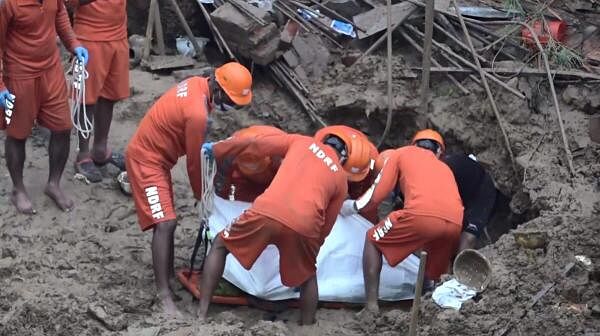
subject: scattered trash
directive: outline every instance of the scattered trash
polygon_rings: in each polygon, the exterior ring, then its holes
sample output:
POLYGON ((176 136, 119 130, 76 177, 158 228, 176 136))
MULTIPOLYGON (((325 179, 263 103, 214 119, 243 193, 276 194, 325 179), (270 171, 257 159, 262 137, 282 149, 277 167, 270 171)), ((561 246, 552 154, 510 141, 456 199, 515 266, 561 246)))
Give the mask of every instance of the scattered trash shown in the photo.
MULTIPOLYGON (((541 44, 546 45, 551 39, 561 43, 564 42, 566 35, 567 25, 564 21, 560 20, 555 20, 547 21, 547 28, 543 21, 539 20, 535 20, 531 25, 541 44)), ((523 40, 531 47, 535 48, 535 42, 532 36, 532 32, 524 26, 521 32, 523 40)))
POLYGON ((545 248, 547 246, 549 239, 547 232, 543 231, 514 231, 513 235, 517 244, 524 248, 531 249, 545 248))
POLYGON ((79 181, 81 181, 88 185, 91 184, 91 183, 88 178, 84 175, 80 173, 75 173, 74 176, 74 180, 79 181))
POLYGON ((472 249, 467 249, 459 253, 454 262, 453 267, 453 272, 457 280, 468 287, 480 292, 484 291, 490 282, 492 277, 492 270, 491 265, 485 256, 477 251, 472 249))
MULTIPOLYGON (((186 37, 176 37, 176 47, 179 54, 185 56, 192 57, 196 57, 196 51, 193 46, 190 40, 186 37)), ((202 51, 204 49, 205 45, 209 42, 209 38, 199 37, 195 37, 196 40, 202 51)))
POLYGON ((124 194, 129 196, 132 195, 131 185, 130 184, 128 180, 128 176, 126 171, 122 171, 117 177, 117 181, 119 184, 121 190, 124 194))
POLYGON ((582 255, 579 255, 575 256, 575 258, 579 264, 580 264, 588 271, 592 271, 593 269, 593 265, 591 260, 589 257, 582 255))
POLYGON ((354 26, 351 24, 347 23, 337 20, 332 20, 330 27, 335 31, 341 34, 349 36, 353 38, 356 38, 356 33, 354 30, 354 26))
POLYGON ((432 298, 436 304, 443 308, 451 308, 457 310, 461 308, 463 302, 467 301, 475 296, 477 292, 473 289, 468 286, 461 283, 457 279, 453 279, 443 283, 442 285, 437 287, 432 294, 432 298))

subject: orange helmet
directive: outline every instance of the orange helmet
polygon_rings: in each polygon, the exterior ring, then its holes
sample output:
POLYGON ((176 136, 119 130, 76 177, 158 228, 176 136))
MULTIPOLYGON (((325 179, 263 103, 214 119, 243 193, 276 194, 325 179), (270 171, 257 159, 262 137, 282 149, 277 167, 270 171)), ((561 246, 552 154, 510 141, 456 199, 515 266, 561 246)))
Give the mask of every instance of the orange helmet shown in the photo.
POLYGON ((368 174, 371 169, 371 163, 375 156, 373 152, 374 145, 365 137, 356 136, 352 138, 351 150, 347 161, 345 162, 344 167, 349 175, 349 181, 354 182, 362 181, 368 174))
POLYGON ((440 145, 442 152, 445 151, 445 144, 441 134, 434 130, 430 129, 425 129, 417 132, 414 136, 411 141, 411 145, 415 145, 417 141, 422 140, 431 140, 436 142, 440 145))
POLYGON ((348 150, 348 158, 342 165, 349 175, 349 180, 354 182, 363 180, 369 172, 371 165, 371 161, 377 157, 377 150, 375 147, 362 132, 350 127, 342 125, 335 125, 322 128, 315 133, 315 139, 322 143, 328 135, 335 135, 344 141, 348 150))
MULTIPOLYGON (((248 177, 262 173, 268 169, 271 165, 272 159, 268 156, 261 155, 250 150, 246 150, 235 157, 234 162, 241 174, 248 177)), ((234 133, 233 137, 253 138, 259 135, 272 134, 284 134, 285 132, 273 126, 259 125, 255 125, 240 130, 234 133)))
POLYGON ((252 101, 252 93, 251 89, 252 83, 252 76, 246 67, 236 62, 229 62, 215 69, 215 80, 227 95, 235 104, 240 106, 247 105, 252 101))

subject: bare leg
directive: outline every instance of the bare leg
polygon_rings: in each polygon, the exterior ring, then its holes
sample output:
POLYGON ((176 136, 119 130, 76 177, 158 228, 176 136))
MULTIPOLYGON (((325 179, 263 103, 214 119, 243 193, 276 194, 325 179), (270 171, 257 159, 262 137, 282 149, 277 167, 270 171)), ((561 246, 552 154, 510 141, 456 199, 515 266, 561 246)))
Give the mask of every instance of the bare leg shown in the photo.
POLYGON ((378 302, 378 294, 381 270, 382 268, 382 254, 366 236, 363 253, 363 270, 366 298, 366 308, 368 311, 377 312, 379 311, 378 302))
POLYGON ((468 232, 462 232, 461 234, 459 248, 457 254, 466 249, 471 249, 475 248, 477 241, 477 237, 474 235, 468 232))
MULTIPOLYGON (((77 157, 76 159, 78 162, 82 160, 90 157, 89 141, 90 139, 86 139, 77 131, 79 143, 77 157)), ((86 108, 88 116, 93 121, 95 117, 95 105, 86 105, 86 108)), ((84 122, 83 120, 80 120, 80 124, 84 122)), ((83 119, 83 114, 80 118, 83 119)))
POLYGON ((206 259, 202 274, 201 297, 198 314, 200 319, 202 320, 206 319, 210 301, 217 286, 219 280, 223 274, 226 258, 226 257, 229 252, 223 243, 221 236, 219 234, 214 242, 206 259))
POLYGON ((33 208, 31 201, 26 191, 23 181, 23 172, 25 156, 25 149, 26 139, 20 140, 7 136, 5 140, 5 154, 7 167, 13 183, 13 188, 10 199, 19 212, 26 214, 33 214, 37 212, 33 208))
POLYGON ((159 297, 163 305, 164 313, 171 315, 177 315, 178 311, 173 301, 172 292, 169 286, 170 275, 174 273, 173 267, 172 252, 174 241, 174 233, 176 226, 176 221, 172 220, 159 223, 154 228, 152 243, 152 252, 154 275, 159 297))
POLYGON ((68 198, 60 186, 60 181, 69 155, 70 147, 70 130, 66 131, 56 132, 51 133, 50 141, 48 150, 49 154, 49 177, 45 192, 63 211, 70 211, 73 207, 74 204, 72 200, 68 198))
POLYGON ((318 288, 316 275, 306 281, 301 285, 300 292, 300 315, 301 313, 300 324, 303 325, 310 325, 315 323, 315 316, 318 303, 318 288))
POLYGON ((99 98, 95 106, 94 121, 94 142, 92 150, 92 156, 96 162, 103 162, 106 158, 108 150, 107 147, 108 137, 113 115, 114 102, 103 98, 99 98))

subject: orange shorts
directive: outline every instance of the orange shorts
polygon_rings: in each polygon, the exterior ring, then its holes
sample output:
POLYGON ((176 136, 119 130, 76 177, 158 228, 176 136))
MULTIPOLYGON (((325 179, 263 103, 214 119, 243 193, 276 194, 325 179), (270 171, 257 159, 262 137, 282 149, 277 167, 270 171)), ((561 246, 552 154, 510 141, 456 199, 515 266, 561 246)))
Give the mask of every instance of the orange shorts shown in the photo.
POLYGON ((127 39, 113 41, 82 41, 89 52, 89 60, 86 69, 89 75, 86 81, 86 89, 85 104, 92 105, 96 103, 99 97, 112 101, 118 101, 130 96, 129 78, 129 48, 127 39))
POLYGON ((143 232, 152 228, 159 223, 176 219, 175 209, 173 202, 173 192, 170 172, 159 166, 146 165, 136 161, 126 154, 126 166, 128 179, 131 187, 140 226, 143 232))
POLYGON ((47 128, 52 131, 67 131, 72 128, 72 124, 68 102, 67 90, 64 71, 59 61, 56 64, 36 78, 24 79, 11 78, 5 77, 4 80, 8 90, 15 96, 15 104, 10 124, 6 126, 3 110, 0 114, 0 129, 6 129, 6 134, 11 137, 18 139, 26 139, 31 133, 33 127, 36 122, 40 125, 47 128))
POLYGON ((316 274, 316 260, 320 245, 317 241, 303 236, 277 221, 257 213, 249 209, 244 212, 231 226, 220 233, 226 248, 233 254, 243 267, 249 270, 260 255, 269 244, 273 244, 278 248, 280 256, 280 274, 282 283, 289 287, 297 287, 316 274))
POLYGON ((462 228, 461 224, 453 223, 436 217, 417 215, 402 210, 398 210, 391 213, 377 225, 367 231, 367 237, 384 256, 391 266, 395 266, 415 251, 423 248, 428 254, 425 275, 430 280, 437 280, 448 268, 450 259, 457 249, 462 228))

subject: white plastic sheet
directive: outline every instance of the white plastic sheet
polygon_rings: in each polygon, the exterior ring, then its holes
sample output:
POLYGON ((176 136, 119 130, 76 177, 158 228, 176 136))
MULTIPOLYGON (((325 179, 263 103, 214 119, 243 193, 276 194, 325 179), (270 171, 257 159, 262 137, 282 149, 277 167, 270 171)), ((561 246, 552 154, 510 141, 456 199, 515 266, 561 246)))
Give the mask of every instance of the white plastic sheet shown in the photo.
MULTIPOLYGON (((317 260, 317 277, 319 289, 319 300, 330 301, 354 303, 365 302, 362 266, 362 253, 365 233, 373 225, 359 215, 348 217, 338 217, 333 229, 321 248, 317 260)), ((275 245, 269 245, 263 252, 249 271, 242 267, 232 254, 228 255, 223 277, 245 292, 266 300, 280 300, 298 298, 300 293, 293 288, 286 287, 281 282, 279 272, 279 253, 275 245)), ((398 265, 393 268, 388 265, 384 257, 379 290, 380 299, 390 301, 412 299, 414 295, 414 285, 416 281, 419 263, 417 256, 411 255, 398 265)), ((213 213, 209 220, 209 228, 213 235, 222 230, 251 205, 250 203, 229 201, 215 196, 213 213)))

